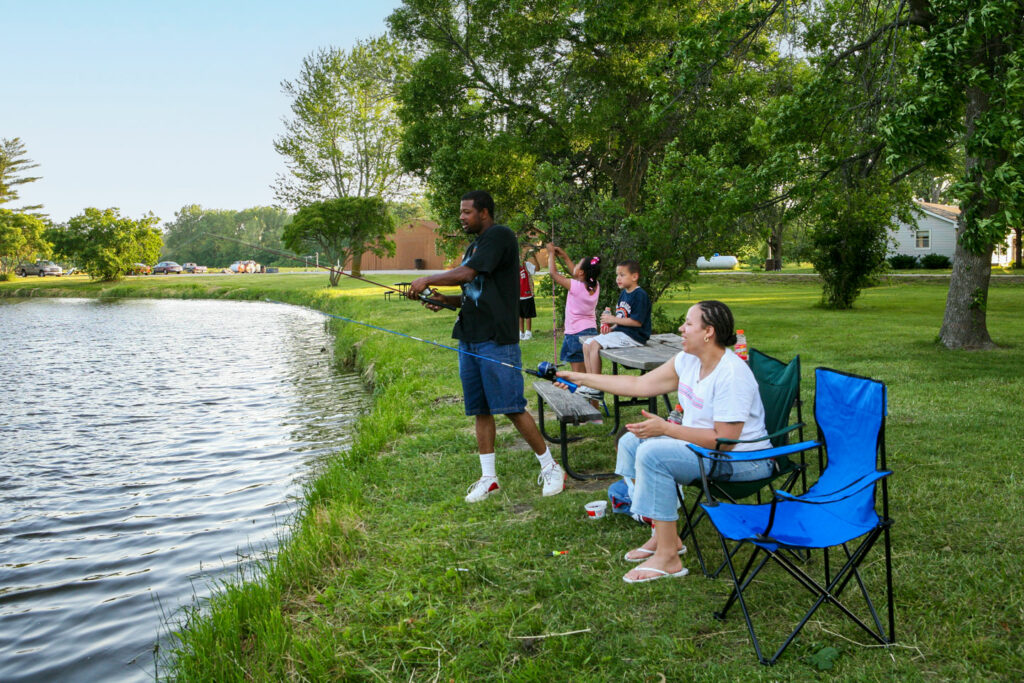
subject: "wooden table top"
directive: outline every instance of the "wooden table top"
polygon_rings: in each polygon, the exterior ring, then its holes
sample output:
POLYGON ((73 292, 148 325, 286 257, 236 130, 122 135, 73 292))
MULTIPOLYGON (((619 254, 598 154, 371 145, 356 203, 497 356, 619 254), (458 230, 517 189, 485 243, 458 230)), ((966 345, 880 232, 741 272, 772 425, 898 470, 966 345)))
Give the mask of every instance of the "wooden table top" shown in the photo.
POLYGON ((600 349, 600 355, 604 358, 627 368, 638 369, 646 372, 655 369, 671 359, 682 349, 678 347, 674 348, 662 343, 649 344, 639 347, 600 349))

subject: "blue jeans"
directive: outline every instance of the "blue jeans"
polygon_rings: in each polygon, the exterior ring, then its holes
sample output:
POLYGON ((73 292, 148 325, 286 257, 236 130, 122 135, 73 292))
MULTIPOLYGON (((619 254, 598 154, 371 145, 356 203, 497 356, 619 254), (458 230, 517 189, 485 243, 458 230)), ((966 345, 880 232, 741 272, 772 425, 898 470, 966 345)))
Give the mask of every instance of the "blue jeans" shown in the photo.
MULTIPOLYGON (((522 374, 519 370, 463 353, 459 353, 459 371, 463 389, 465 412, 467 416, 523 413, 528 405, 524 395, 524 382, 522 374)), ((499 344, 489 341, 475 343, 460 341, 459 350, 512 365, 517 367, 521 365, 521 354, 519 344, 499 344)))
MULTIPOLYGON (((628 431, 619 441, 615 472, 624 477, 635 478, 631 512, 660 521, 674 521, 678 520, 676 483, 687 484, 700 479, 698 456, 687 448, 687 442, 667 436, 661 436, 649 439, 640 439, 628 431)), ((726 463, 726 467, 718 466, 712 474, 711 479, 721 480, 747 481, 767 477, 771 471, 772 463, 768 460, 726 463)), ((705 470, 709 471, 712 461, 704 461, 705 470)))

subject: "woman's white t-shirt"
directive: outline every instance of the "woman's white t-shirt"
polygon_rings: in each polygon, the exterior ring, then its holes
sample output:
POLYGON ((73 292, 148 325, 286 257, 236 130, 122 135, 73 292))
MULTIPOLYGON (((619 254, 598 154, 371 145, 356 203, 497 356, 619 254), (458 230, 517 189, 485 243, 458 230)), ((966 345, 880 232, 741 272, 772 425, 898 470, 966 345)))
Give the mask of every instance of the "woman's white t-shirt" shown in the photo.
POLYGON ((725 353, 715 368, 704 379, 700 379, 701 364, 699 358, 683 351, 675 356, 674 367, 678 377, 678 400, 683 409, 683 426, 699 428, 714 428, 714 422, 744 422, 739 440, 765 439, 761 441, 736 444, 733 450, 740 451, 758 450, 771 447, 764 424, 765 414, 757 383, 748 365, 730 349, 726 349, 725 353))

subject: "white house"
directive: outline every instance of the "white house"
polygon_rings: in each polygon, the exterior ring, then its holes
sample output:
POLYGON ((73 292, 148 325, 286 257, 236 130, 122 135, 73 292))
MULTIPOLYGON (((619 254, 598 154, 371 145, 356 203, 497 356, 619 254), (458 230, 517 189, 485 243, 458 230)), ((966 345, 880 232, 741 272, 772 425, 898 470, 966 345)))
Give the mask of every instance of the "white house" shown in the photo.
MULTIPOLYGON (((920 257, 928 254, 941 254, 953 259, 956 241, 956 225, 960 212, 959 207, 915 201, 918 215, 917 226, 902 224, 894 231, 889 250, 889 255, 903 254, 920 257)), ((1012 261, 1014 235, 1012 231, 1005 242, 997 245, 992 257, 992 263, 1004 265, 1012 261)))

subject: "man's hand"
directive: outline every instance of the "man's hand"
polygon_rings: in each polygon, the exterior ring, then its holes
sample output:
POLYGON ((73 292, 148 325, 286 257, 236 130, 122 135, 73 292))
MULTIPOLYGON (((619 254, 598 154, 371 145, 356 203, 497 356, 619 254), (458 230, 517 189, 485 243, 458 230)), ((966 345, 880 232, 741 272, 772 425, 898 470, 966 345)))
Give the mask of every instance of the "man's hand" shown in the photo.
POLYGON ((427 275, 416 279, 410 284, 406 294, 409 299, 418 300, 422 292, 427 289, 429 285, 427 275))
POLYGON ((641 414, 648 419, 640 423, 626 424, 626 429, 639 438, 646 439, 664 435, 666 434, 668 422, 664 419, 645 410, 641 410, 641 414))

